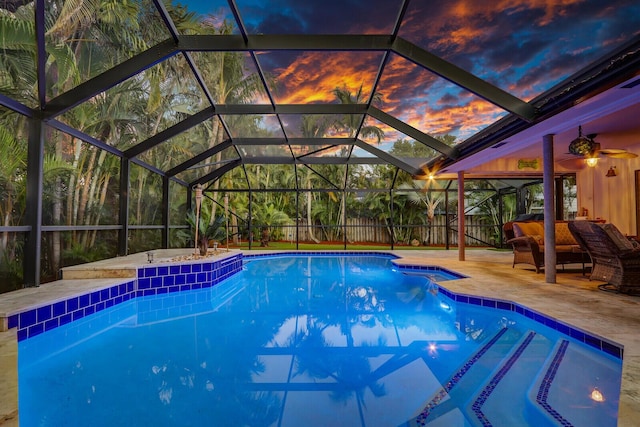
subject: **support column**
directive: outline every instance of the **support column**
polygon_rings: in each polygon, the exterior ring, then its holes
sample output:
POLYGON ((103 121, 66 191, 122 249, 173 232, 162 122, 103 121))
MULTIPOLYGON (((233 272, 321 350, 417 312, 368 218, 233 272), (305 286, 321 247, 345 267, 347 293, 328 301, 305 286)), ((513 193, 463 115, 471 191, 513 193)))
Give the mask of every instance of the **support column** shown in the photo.
POLYGON ((459 260, 464 262, 465 258, 465 208, 464 203, 465 199, 464 192, 464 172, 460 171, 458 174, 458 238, 458 244, 459 260))
POLYGON ((130 176, 130 167, 131 163, 129 159, 121 157, 120 176, 119 209, 119 223, 121 227, 118 239, 118 256, 125 256, 128 254, 129 212, 129 197, 128 199, 130 185, 129 180, 130 176))
POLYGON ((543 135, 543 185, 544 207, 544 241, 550 243, 544 245, 545 282, 550 283, 556 283, 556 252, 555 245, 550 242, 555 242, 555 197, 554 193, 555 183, 553 138, 552 134, 543 135))
POLYGON ((27 160, 27 174, 25 220, 26 225, 30 226, 30 230, 27 234, 24 250, 23 273, 25 287, 39 286, 41 278, 41 258, 42 224, 43 165, 44 153, 44 134, 43 123, 38 119, 28 119, 29 133, 27 160))
POLYGON ((169 204, 170 194, 170 180, 166 175, 162 177, 163 182, 162 205, 162 221, 163 227, 161 243, 163 249, 168 249, 169 245, 170 235, 170 209, 169 204))

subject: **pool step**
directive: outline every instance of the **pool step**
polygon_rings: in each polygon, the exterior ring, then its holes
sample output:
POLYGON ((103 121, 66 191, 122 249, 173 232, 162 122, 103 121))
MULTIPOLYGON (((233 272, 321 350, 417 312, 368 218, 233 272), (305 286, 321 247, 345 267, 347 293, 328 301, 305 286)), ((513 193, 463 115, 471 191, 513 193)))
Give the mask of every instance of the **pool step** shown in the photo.
POLYGON ((528 413, 542 420, 547 420, 546 424, 540 421, 539 425, 596 425, 600 427, 615 427, 618 409, 617 400, 608 398, 619 394, 621 383, 609 380, 616 377, 611 371, 611 366, 606 356, 591 353, 566 339, 558 340, 558 342, 542 367, 539 374, 528 392, 528 413), (592 395, 596 390, 602 398, 600 402, 597 395, 592 395), (608 381, 599 381, 600 378, 609 378, 608 381))
POLYGON ((427 403, 419 415, 407 422, 406 426, 416 426, 429 425, 440 417, 449 418, 455 413, 456 418, 467 418, 457 409, 465 406, 465 402, 470 398, 469 390, 477 390, 486 380, 500 363, 512 350, 515 344, 521 340, 522 333, 516 329, 502 328, 490 339, 469 359, 456 370, 449 380, 443 382, 443 386, 427 403))
POLYGON ((540 412, 527 410, 531 407, 528 395, 531 384, 536 382, 545 363, 553 347, 553 342, 531 330, 524 335, 522 340, 504 360, 487 379, 485 383, 467 405, 466 412, 474 422, 480 425, 536 425, 540 426, 549 425, 549 419, 540 412), (509 406, 510 410, 504 411, 505 404, 509 406))
POLYGON ((539 408, 530 406, 529 394, 531 387, 544 372, 544 368, 552 354, 554 343, 532 331, 521 332, 514 329, 505 328, 500 331, 479 350, 475 355, 462 365, 444 385, 430 400, 419 415, 407 422, 405 426, 428 426, 531 425, 532 420, 536 420, 537 425, 553 425, 554 421, 539 408), (510 415, 505 415, 504 406, 519 408, 510 415))

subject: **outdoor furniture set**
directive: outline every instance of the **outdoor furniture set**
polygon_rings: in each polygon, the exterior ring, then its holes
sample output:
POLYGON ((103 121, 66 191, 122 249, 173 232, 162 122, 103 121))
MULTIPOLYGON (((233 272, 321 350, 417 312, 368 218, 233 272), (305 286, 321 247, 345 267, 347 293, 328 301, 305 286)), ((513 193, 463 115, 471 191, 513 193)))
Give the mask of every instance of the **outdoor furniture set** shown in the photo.
MULTIPOLYGON (((598 280, 606 283, 599 287, 604 290, 612 290, 628 293, 640 293, 640 244, 636 240, 621 233, 615 225, 584 220, 575 221, 555 221, 555 243, 557 264, 582 263, 584 275, 585 262, 592 262, 590 280, 598 280)), ((535 266, 537 274, 544 265, 544 227, 541 221, 506 223, 503 227, 508 243, 512 245, 514 256, 513 264, 526 263, 535 266)))

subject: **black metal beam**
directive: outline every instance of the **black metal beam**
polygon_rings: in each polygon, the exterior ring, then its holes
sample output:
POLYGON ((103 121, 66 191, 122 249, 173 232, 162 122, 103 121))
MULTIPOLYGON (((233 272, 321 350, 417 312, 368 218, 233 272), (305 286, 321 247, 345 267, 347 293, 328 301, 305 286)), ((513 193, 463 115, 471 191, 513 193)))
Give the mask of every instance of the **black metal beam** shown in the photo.
POLYGON ((225 149, 232 147, 232 143, 231 140, 226 140, 213 147, 176 166, 167 171, 165 175, 172 177, 194 166, 219 152, 225 149))
POLYGON ((48 57, 46 50, 45 33, 45 0, 36 0, 35 5, 35 27, 36 49, 37 52, 36 57, 37 86, 38 90, 38 104, 40 110, 44 109, 46 104, 47 89, 46 86, 46 65, 48 57))
POLYGON ((119 223, 121 227, 118 237, 118 256, 126 256, 128 252, 129 216, 129 197, 130 184, 129 180, 130 174, 130 166, 131 162, 129 159, 122 157, 120 164, 120 177, 119 200, 119 223))
POLYGON ((222 115, 249 114, 254 114, 258 115, 265 114, 365 114, 369 111, 367 104, 281 104, 273 106, 268 104, 218 104, 215 108, 217 114, 222 115))
POLYGON ((445 155, 450 158, 454 159, 458 157, 457 150, 426 134, 405 123, 374 107, 371 107, 369 114, 378 120, 386 124, 424 144, 445 155))
POLYGON ((207 174, 192 182, 189 186, 192 187, 198 184, 204 184, 210 181, 214 181, 223 175, 227 172, 243 164, 241 160, 236 160, 225 165, 207 174))
POLYGON ((105 91, 139 73, 173 56, 179 52, 176 48, 176 44, 174 40, 170 38, 131 58, 103 73, 81 84, 51 100, 46 106, 44 112, 46 120, 60 115, 98 94, 105 91))
POLYGON ((381 150, 374 146, 363 141, 358 139, 355 144, 355 145, 379 158, 385 162, 390 164, 412 175, 416 175, 421 173, 421 169, 415 167, 404 162, 400 159, 392 155, 381 150))
POLYGON ((55 120, 50 120, 45 123, 49 126, 83 141, 95 146, 100 149, 104 150, 119 157, 124 157, 124 153, 120 150, 116 148, 86 134, 59 121, 55 120))
POLYGON ((132 158, 137 156, 165 141, 178 135, 214 116, 214 107, 209 107, 189 117, 170 127, 125 151, 124 154, 127 158, 132 158))
POLYGON ((184 35, 179 38, 178 49, 187 51, 268 51, 291 50, 318 51, 383 51, 393 48, 389 35, 308 35, 296 34, 295 36, 287 35, 248 35, 246 41, 242 35, 184 35))
POLYGON ((536 109, 531 105, 453 64, 401 38, 397 38, 393 43, 393 50, 410 61, 435 73, 447 80, 466 89, 491 103, 512 113, 528 121, 533 121, 536 117, 536 109))
POLYGON ((165 6, 163 1, 159 0, 152 0, 165 25, 176 43, 178 41, 179 33, 165 6))
POLYGON ((269 145, 353 145, 355 140, 352 138, 292 138, 288 139, 282 138, 273 138, 265 137, 263 138, 236 138, 232 139, 233 145, 240 146, 269 145))
POLYGON ((29 118, 35 117, 34 110, 15 100, 6 96, 7 95, 0 94, 0 105, 25 116, 29 118))
POLYGON ((293 159, 295 158, 280 156, 254 156, 250 157, 245 157, 242 161, 243 164, 280 164, 284 165, 297 164, 314 164, 337 165, 370 164, 375 165, 386 164, 388 163, 380 158, 367 158, 353 157, 349 158, 343 157, 308 157, 293 159))
POLYGON ((169 177, 165 176, 162 179, 162 226, 163 224, 162 237, 161 242, 162 248, 166 249, 169 247, 170 235, 169 236, 170 230, 169 226, 170 222, 170 181, 169 177))
POLYGON ((25 217, 25 224, 30 227, 24 248, 23 272, 24 284, 28 287, 39 286, 41 278, 41 253, 42 231, 42 207, 44 156, 45 134, 42 121, 37 119, 28 119, 29 130, 27 160, 27 171, 25 217))

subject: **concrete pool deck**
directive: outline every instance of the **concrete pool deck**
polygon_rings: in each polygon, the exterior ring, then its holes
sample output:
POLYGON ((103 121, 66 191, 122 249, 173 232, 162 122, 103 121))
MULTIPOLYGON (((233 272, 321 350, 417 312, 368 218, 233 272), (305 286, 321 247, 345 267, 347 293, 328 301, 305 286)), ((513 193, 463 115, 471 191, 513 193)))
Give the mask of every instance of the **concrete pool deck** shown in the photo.
MULTIPOLYGON (((532 266, 519 265, 512 269, 513 254, 509 251, 468 249, 464 261, 458 261, 458 250, 432 250, 386 251, 399 256, 398 264, 442 266, 468 276, 467 278, 446 282, 441 285, 453 292, 511 301, 623 345, 624 349, 623 373, 618 426, 636 426, 640 416, 640 297, 606 292, 597 289, 600 282, 591 282, 582 273, 582 266, 577 264, 564 271, 559 266, 556 285, 545 283, 544 273, 536 274, 532 266)), ((6 323, 6 315, 23 307, 27 308, 63 297, 109 286, 126 278, 135 277, 135 268, 147 262, 146 252, 65 269, 64 280, 43 285, 38 288, 31 288, 0 295, 0 318, 6 323)), ((16 330, 0 331, 0 426, 18 426, 17 397, 17 349, 16 330)), ((155 250, 155 260, 164 260, 188 254, 191 249, 155 250)), ((255 250, 245 252, 251 255, 276 252, 255 250)))

